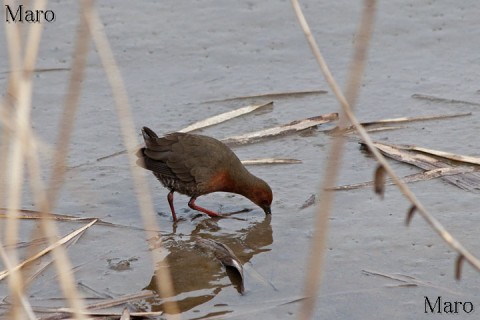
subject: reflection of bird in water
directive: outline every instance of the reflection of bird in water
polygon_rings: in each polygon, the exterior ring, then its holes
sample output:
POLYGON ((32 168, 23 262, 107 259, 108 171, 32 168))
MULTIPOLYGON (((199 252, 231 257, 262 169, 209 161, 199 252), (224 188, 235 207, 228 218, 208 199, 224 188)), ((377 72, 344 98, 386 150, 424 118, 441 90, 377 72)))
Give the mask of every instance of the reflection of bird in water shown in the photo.
MULTIPOLYGON (((211 239, 229 246, 243 264, 247 263, 257 254, 271 250, 266 247, 273 243, 273 234, 271 226, 271 215, 266 215, 263 221, 253 223, 245 227, 245 221, 230 220, 228 225, 229 230, 219 228, 218 221, 207 219, 200 222, 192 232, 190 237, 186 240, 180 240, 176 237, 168 238, 163 240, 164 247, 169 251, 167 258, 170 267, 174 288, 176 295, 175 299, 182 313, 211 300, 225 288, 232 286, 232 281, 239 291, 239 285, 233 275, 226 270, 219 261, 200 252, 195 246, 195 238, 211 239), (232 225, 237 223, 241 228, 236 231, 228 232, 232 225)), ((145 289, 157 291, 154 275, 145 289)), ((152 306, 152 310, 163 311, 163 306, 160 302, 152 306)))
POLYGON ((221 191, 239 194, 244 196, 263 209, 267 215, 271 213, 272 191, 266 182, 250 173, 243 165, 235 154, 223 143, 213 138, 201 135, 182 133, 171 133, 159 138, 150 128, 143 127, 142 132, 146 147, 140 149, 137 153, 138 159, 137 164, 146 169, 150 170, 165 187, 169 189, 168 200, 174 222, 177 220, 173 202, 173 195, 175 191, 192 197, 188 204, 191 208, 213 216, 218 216, 218 213, 201 207, 195 204, 195 200, 199 196, 221 191))

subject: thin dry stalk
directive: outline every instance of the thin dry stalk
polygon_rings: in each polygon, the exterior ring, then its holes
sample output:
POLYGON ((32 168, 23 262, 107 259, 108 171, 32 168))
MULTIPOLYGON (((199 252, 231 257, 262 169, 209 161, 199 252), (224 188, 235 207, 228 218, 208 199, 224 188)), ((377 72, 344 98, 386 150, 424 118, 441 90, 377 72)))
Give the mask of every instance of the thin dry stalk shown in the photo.
MULTIPOLYGON (((11 148, 9 152, 7 167, 9 185, 7 202, 9 207, 6 228, 5 242, 8 247, 15 244, 18 234, 18 228, 19 224, 16 218, 17 210, 21 204, 21 193, 23 181, 24 169, 23 170, 24 161, 23 154, 27 147, 24 142, 27 138, 30 119, 31 102, 33 85, 32 80, 32 73, 35 66, 42 30, 41 24, 32 24, 29 29, 24 61, 22 67, 16 57, 12 64, 17 69, 13 71, 13 84, 10 88, 12 90, 16 105, 16 110, 12 114, 12 119, 18 123, 11 141, 11 148), (21 71, 21 75, 16 73, 21 71)), ((24 286, 22 276, 15 270, 11 270, 12 272, 8 280, 10 290, 13 294, 14 298, 11 316, 16 319, 21 317, 18 301, 22 301, 24 286)), ((20 57, 20 36, 18 29, 12 28, 7 29, 7 40, 12 47, 9 52, 20 57)), ((6 251, 12 264, 17 264, 18 258, 15 249, 6 251)), ((40 10, 46 8, 46 1, 42 0, 35 1, 35 7, 40 10)))
POLYGON ((130 303, 137 300, 151 298, 156 296, 155 292, 147 290, 145 290, 138 293, 123 296, 116 298, 112 298, 105 301, 100 302, 88 305, 86 310, 98 310, 111 308, 117 306, 121 304, 130 303))
MULTIPOLYGON (((70 132, 72 130, 74 117, 80 89, 80 85, 84 70, 86 57, 88 50, 88 44, 90 40, 82 19, 80 19, 79 24, 69 89, 66 100, 66 104, 58 145, 60 146, 55 155, 49 192, 45 192, 46 188, 42 181, 40 174, 40 168, 37 151, 34 145, 30 149, 28 164, 31 178, 32 191, 40 212, 42 213, 41 226, 42 231, 49 241, 49 245, 53 245, 58 235, 58 231, 54 221, 48 218, 49 213, 56 200, 56 196, 61 184, 65 170, 63 169, 69 142, 70 132), (65 113, 70 113, 70 115, 65 115, 65 113), (50 196, 50 202, 49 200, 47 194, 50 196)), ((60 246, 54 246, 52 252, 53 259, 60 279, 60 285, 64 294, 75 313, 76 319, 85 319, 83 302, 80 298, 75 285, 75 281, 71 271, 72 267, 64 248, 60 246)))
POLYGON ((443 225, 429 212, 427 210, 403 181, 397 176, 384 157, 376 147, 373 142, 364 129, 352 113, 351 109, 347 106, 345 110, 346 115, 355 127, 369 149, 378 162, 383 166, 386 172, 404 195, 416 208, 416 212, 418 212, 446 243, 461 255, 464 256, 465 260, 469 262, 471 266, 480 271, 480 261, 471 253, 443 227, 443 225))
MULTIPOLYGON (((22 291, 20 298, 19 296, 20 305, 21 304, 29 319, 33 320, 36 319, 35 315, 30 304, 25 296, 22 291)), ((0 255, 3 261, 6 266, 8 271, 10 271, 14 270, 14 269, 13 265, 8 257, 8 256, 2 243, 0 241, 0 255)))
POLYGON ((85 20, 82 15, 79 22, 76 47, 73 55, 74 59, 65 101, 65 105, 62 117, 60 123, 60 128, 57 139, 55 156, 49 184, 49 203, 52 204, 56 202, 56 198, 60 187, 63 182, 66 171, 66 160, 71 137, 74 127, 75 117, 77 112, 79 99, 81 90, 81 86, 84 75, 87 57, 91 38, 87 28, 84 26, 85 20))
MULTIPOLYGON (((117 110, 118 118, 120 123, 125 145, 129 152, 127 154, 140 209, 146 230, 157 225, 151 194, 144 177, 140 174, 136 165, 136 160, 133 151, 137 144, 135 131, 131 109, 129 104, 125 86, 120 71, 106 35, 101 21, 91 1, 84 1, 83 5, 88 26, 111 87, 117 110)), ((158 271, 157 284, 162 298, 174 296, 173 286, 167 263, 160 255, 159 250, 152 250, 154 266, 158 271)), ((165 305, 166 311, 172 319, 180 318, 178 305, 173 301, 165 305)), ((156 237, 156 233, 147 230, 147 238, 156 237)))
MULTIPOLYGON (((418 211, 427 222, 448 245, 458 252, 459 256, 458 260, 463 259, 469 262, 471 266, 480 271, 480 261, 471 253, 443 227, 443 225, 431 215, 410 190, 407 185, 402 182, 396 175, 386 160, 382 155, 375 147, 371 139, 365 130, 356 118, 348 103, 343 103, 344 100, 340 97, 336 97, 340 102, 346 116, 356 129, 380 165, 382 165, 387 173, 407 199, 416 207, 416 211, 418 211)), ((313 302, 307 302, 304 306, 304 310, 301 314, 302 318, 305 319, 311 317, 313 310, 313 302)), ((456 274, 458 275, 461 271, 457 263, 456 274)), ((336 95, 338 91, 333 90, 336 95)), ((297 2, 298 11, 300 9, 297 2)), ((296 0, 291 1, 296 3, 296 0)))
POLYGON ((225 102, 237 100, 254 99, 276 99, 296 97, 302 97, 312 95, 327 94, 328 92, 324 90, 310 90, 308 91, 300 91, 280 92, 266 93, 262 94, 252 95, 237 97, 211 100, 203 102, 203 104, 208 103, 225 102))
MULTIPOLYGON (((11 137, 10 138, 11 129, 5 124, 9 124, 11 120, 11 112, 13 101, 17 91, 20 74, 21 61, 20 28, 20 24, 10 23, 5 23, 5 31, 7 46, 9 65, 10 71, 6 97, 1 105, 0 115, 2 119, 2 142, 0 152, 0 200, 2 204, 8 180, 6 177, 7 156, 11 137)), ((4 5, 11 5, 13 1, 5 0, 4 5)))
POLYGON ((476 106, 480 106, 480 103, 467 101, 463 100, 451 99, 442 98, 430 95, 420 94, 414 94, 413 93, 412 98, 426 100, 434 102, 440 102, 454 104, 462 104, 476 106))
POLYGON ((296 120, 286 124, 265 129, 249 133, 226 138, 220 140, 229 146, 239 145, 243 145, 260 141, 264 139, 272 138, 277 136, 295 133, 326 123, 337 120, 339 115, 336 113, 324 114, 326 115, 317 116, 299 120, 296 120))
POLYGON ((269 102, 267 103, 254 105, 250 105, 237 109, 214 116, 208 118, 194 123, 178 131, 179 132, 190 132, 221 123, 226 121, 252 112, 260 108, 269 106, 273 106, 273 102, 269 102))
MULTIPOLYGON (((20 80, 21 72, 21 58, 23 55, 21 51, 21 45, 20 24, 12 23, 5 23, 7 46, 9 59, 10 69, 9 80, 7 92, 7 102, 11 98, 15 99, 18 91, 18 85, 20 80)), ((6 0, 4 2, 5 5, 13 6, 15 1, 6 0)))
MULTIPOLYGON (((453 175, 459 175, 476 171, 474 168, 469 168, 445 167, 441 167, 443 168, 438 168, 424 171, 419 173, 412 174, 401 177, 401 180, 405 183, 412 183, 421 181, 425 181, 442 177, 445 177, 453 175)), ((374 181, 365 182, 352 184, 339 186, 332 188, 332 190, 337 191, 341 191, 352 190, 367 187, 371 187, 374 185, 374 181)), ((390 179, 386 179, 386 185, 390 185, 394 184, 390 179)))
MULTIPOLYGON (((320 192, 319 202, 322 204, 318 209, 315 225, 315 231, 312 239, 311 250, 308 263, 309 268, 305 280, 305 295, 307 298, 302 303, 299 316, 300 319, 312 319, 316 297, 318 293, 321 277, 321 271, 324 259, 324 252, 328 228, 328 222, 333 200, 333 194, 328 189, 334 185, 337 178, 344 142, 345 141, 343 135, 337 135, 332 142, 328 159, 326 166, 324 180, 320 192)), ((318 47, 300 7, 298 1, 292 0, 294 10, 313 53, 327 82, 342 106, 354 104, 358 95, 362 76, 365 65, 367 50, 373 27, 376 1, 372 0, 365 1, 363 13, 347 83, 347 99, 342 93, 339 87, 336 83, 318 47)), ((339 127, 344 128, 347 124, 346 118, 342 115, 339 122, 339 127)))
POLYGON ((56 248, 68 242, 77 236, 82 233, 90 227, 97 222, 97 219, 93 219, 90 223, 72 232, 71 233, 55 242, 31 257, 18 264, 10 270, 5 270, 0 273, 0 281, 7 277, 14 271, 19 270, 26 265, 40 258, 44 255, 52 251, 56 248))
MULTIPOLYGON (((27 40, 25 58, 24 64, 18 86, 11 86, 14 88, 18 88, 18 92, 13 93, 13 97, 18 97, 18 101, 17 110, 22 110, 22 107, 27 106, 23 118, 17 117, 14 123, 18 124, 13 129, 18 131, 16 137, 24 148, 19 151, 12 148, 15 152, 20 152, 20 156, 25 156, 29 161, 27 162, 30 171, 33 193, 37 204, 42 212, 48 212, 50 207, 46 196, 45 189, 40 177, 40 169, 37 151, 36 144, 30 142, 32 134, 29 128, 29 115, 31 103, 32 83, 31 77, 34 69, 40 40, 41 30, 41 24, 34 24, 27 40)), ((70 272, 70 264, 66 254, 61 247, 57 247, 53 252, 54 259, 61 279, 61 285, 65 295, 73 309, 79 314, 78 319, 84 319, 85 317, 81 315, 82 309, 82 305, 75 288, 74 280, 70 272)), ((44 219, 42 222, 42 230, 52 245, 56 237, 57 232, 53 222, 49 222, 44 219)), ((34 7, 40 10, 46 7, 46 1, 38 1, 34 7)), ((19 208, 20 202, 13 204, 9 202, 9 208, 19 208)), ((22 181, 23 172, 19 177, 10 180, 22 181)), ((9 280, 15 278, 15 269, 10 275, 9 280)), ((23 167, 23 162, 17 162, 23 167)))
POLYGON ((276 164, 297 164, 302 163, 302 161, 298 159, 285 159, 269 158, 266 158, 262 159, 258 159, 240 160, 243 165, 257 165, 276 164))

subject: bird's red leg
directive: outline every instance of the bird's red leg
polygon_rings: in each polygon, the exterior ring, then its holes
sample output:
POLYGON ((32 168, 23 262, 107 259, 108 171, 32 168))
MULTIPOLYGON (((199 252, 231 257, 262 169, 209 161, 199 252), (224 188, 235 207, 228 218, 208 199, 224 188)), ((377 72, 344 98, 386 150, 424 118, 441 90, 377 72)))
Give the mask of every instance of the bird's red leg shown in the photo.
POLYGON ((177 220, 175 211, 173 202, 173 198, 174 190, 171 190, 167 197, 168 201, 171 211, 174 223, 175 222, 177 221, 177 220))
POLYGON ((195 202, 196 198, 194 197, 192 197, 188 203, 189 207, 195 210, 203 212, 212 217, 217 217, 221 216, 220 214, 209 210, 202 207, 196 205, 195 202))

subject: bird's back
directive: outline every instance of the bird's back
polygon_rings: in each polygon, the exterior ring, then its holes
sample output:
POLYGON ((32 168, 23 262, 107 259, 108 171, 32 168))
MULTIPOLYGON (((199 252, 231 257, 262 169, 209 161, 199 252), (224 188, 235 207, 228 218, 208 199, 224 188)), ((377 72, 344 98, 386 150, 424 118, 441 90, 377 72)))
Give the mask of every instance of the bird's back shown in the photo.
POLYGON ((168 188, 190 196, 196 196, 217 191, 226 191, 224 184, 228 184, 227 177, 229 170, 242 170, 243 166, 237 156, 223 143, 213 138, 201 135, 184 133, 171 133, 159 138, 151 129, 144 127, 142 131, 146 146, 138 151, 139 160, 138 164, 146 169, 151 170, 161 183, 168 188))

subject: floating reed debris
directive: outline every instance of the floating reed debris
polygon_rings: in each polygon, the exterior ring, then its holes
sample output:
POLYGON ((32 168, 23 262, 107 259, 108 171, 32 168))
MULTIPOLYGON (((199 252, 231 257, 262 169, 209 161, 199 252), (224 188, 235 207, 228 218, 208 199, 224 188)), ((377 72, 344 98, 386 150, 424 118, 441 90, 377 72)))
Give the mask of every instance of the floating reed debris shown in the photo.
MULTIPOLYGON (((27 264, 32 262, 50 252, 56 247, 60 246, 66 243, 85 231, 98 221, 94 218, 90 223, 72 232, 66 236, 60 239, 51 245, 39 252, 33 256, 25 260, 13 268, 13 270, 18 270, 27 264)), ((6 278, 9 274, 8 270, 3 270, 5 271, 0 272, 0 281, 6 278)))
POLYGON ((247 165, 251 165, 280 164, 297 164, 302 163, 302 161, 297 159, 289 159, 269 158, 265 158, 261 159, 241 160, 242 164, 247 165))
POLYGON ((250 105, 214 116, 194 123, 178 131, 179 132, 183 132, 185 133, 190 132, 221 123, 226 121, 252 112, 261 108, 274 106, 272 101, 267 103, 254 105, 250 105))
POLYGON ((329 114, 323 115, 299 120, 293 121, 287 124, 282 125, 263 130, 227 138, 220 140, 229 146, 236 145, 243 145, 257 142, 265 139, 274 137, 293 133, 302 131, 306 129, 330 122, 338 120, 338 113, 331 113, 329 114))
MULTIPOLYGON (((371 132, 389 130, 399 129, 404 127, 396 126, 391 126, 398 124, 415 122, 422 121, 429 121, 436 120, 449 119, 459 117, 471 116, 473 114, 469 112, 467 113, 459 113, 439 115, 424 116, 414 117, 402 117, 389 119, 375 120, 377 121, 362 122, 361 124, 367 132, 371 132)), ((354 126, 350 126, 342 130, 338 126, 332 129, 327 131, 328 134, 336 134, 340 132, 347 133, 351 133, 356 131, 354 126)))
MULTIPOLYGON (((419 147, 388 144, 373 142, 375 147, 386 156, 395 160, 415 166, 425 170, 430 170, 442 168, 452 169, 457 167, 452 166, 449 162, 453 159, 461 164, 470 166, 478 162, 478 158, 463 156, 419 147), (447 161, 442 161, 442 158, 447 159, 447 161), (440 155, 445 155, 448 157, 443 157, 440 155)), ((442 175, 441 178, 450 183, 464 190, 476 193, 480 193, 480 172, 473 170, 465 173, 459 173, 454 175, 442 175)))
MULTIPOLYGON (((440 168, 429 170, 419 173, 408 175, 400 178, 401 181, 405 183, 410 183, 429 180, 437 178, 444 176, 453 175, 463 174, 465 173, 474 172, 476 168, 468 167, 453 167, 449 168, 440 168)), ((374 180, 366 182, 344 185, 331 188, 330 190, 339 191, 352 190, 366 187, 370 187, 374 185, 374 180)), ((394 183, 389 177, 386 181, 386 185, 393 185, 394 183)))

